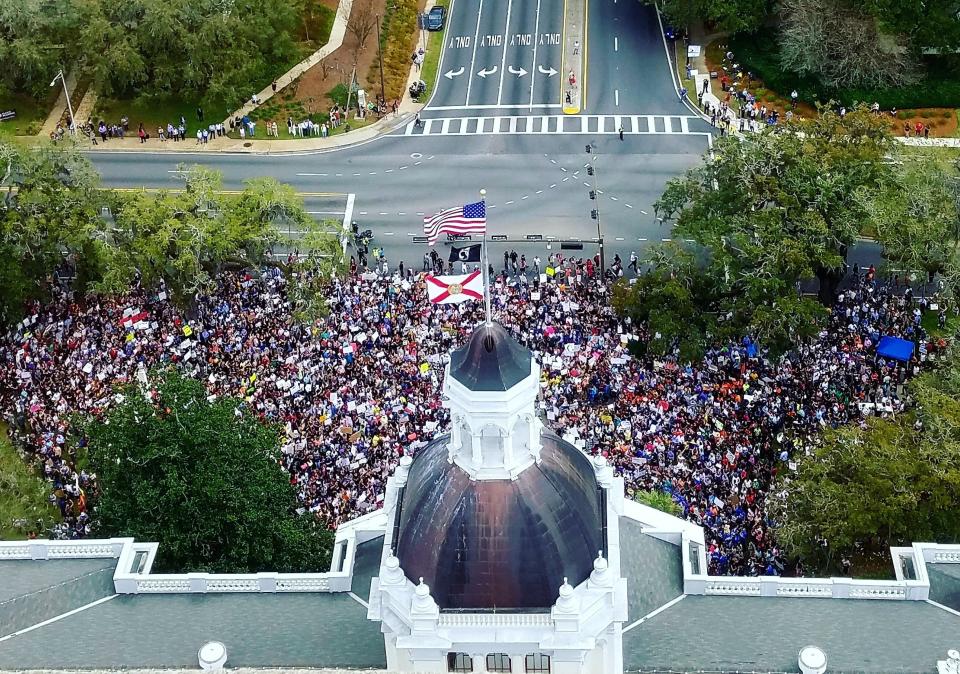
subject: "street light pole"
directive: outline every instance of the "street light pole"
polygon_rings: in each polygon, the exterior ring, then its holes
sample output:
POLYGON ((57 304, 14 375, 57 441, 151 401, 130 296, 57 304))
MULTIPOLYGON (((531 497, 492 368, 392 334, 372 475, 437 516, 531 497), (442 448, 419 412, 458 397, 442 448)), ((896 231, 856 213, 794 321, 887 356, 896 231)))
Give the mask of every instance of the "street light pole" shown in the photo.
POLYGON ((68 107, 69 117, 68 128, 71 135, 75 135, 75 128, 76 124, 70 98, 70 94, 67 88, 63 71, 61 68, 57 75, 50 84, 50 87, 55 86, 58 79, 62 82, 64 93, 68 107))
MULTIPOLYGON (((378 14, 376 17, 377 38, 378 44, 378 56, 381 84, 381 101, 383 106, 386 107, 384 76, 382 50, 382 45, 380 35, 380 19, 378 14)), ((379 106, 378 107, 378 115, 379 113, 379 106)))
POLYGON ((591 215, 597 222, 597 233, 599 249, 600 265, 601 278, 605 271, 605 261, 604 246, 601 223, 601 216, 599 206, 599 198, 598 181, 596 165, 597 154, 591 154, 590 172, 593 178, 593 188, 591 192, 591 200, 596 201, 596 206, 591 209, 591 215))

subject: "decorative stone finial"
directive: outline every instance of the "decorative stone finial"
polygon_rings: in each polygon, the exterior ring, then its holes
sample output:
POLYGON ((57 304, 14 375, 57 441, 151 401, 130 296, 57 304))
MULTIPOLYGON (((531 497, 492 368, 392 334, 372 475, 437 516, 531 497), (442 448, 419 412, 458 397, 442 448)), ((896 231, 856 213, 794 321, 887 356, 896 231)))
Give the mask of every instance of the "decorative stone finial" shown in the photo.
POLYGON ((400 566, 399 559, 395 556, 394 552, 391 548, 391 553, 385 560, 383 564, 384 570, 381 579, 381 584, 394 585, 400 585, 406 583, 406 578, 400 566))
POLYGON ((568 582, 568 578, 564 576, 564 581, 559 590, 559 597, 555 605, 556 609, 560 612, 567 613, 577 612, 578 604, 574 595, 574 588, 568 582))
POLYGON ((611 585, 611 581, 608 562, 603 556, 602 550, 600 550, 596 559, 593 565, 593 571, 590 577, 591 584, 602 587, 606 587, 611 585))
POLYGON ((439 610, 437 605, 430 594, 430 588, 424 581, 423 577, 419 577, 419 583, 415 589, 415 595, 412 604, 412 612, 424 614, 437 613, 439 610))
POLYGON ((409 470, 413 460, 409 455, 405 455, 400 458, 399 464, 395 470, 394 475, 395 482, 398 487, 401 487, 406 485, 409 470))
POLYGON ((594 469, 596 478, 599 484, 603 487, 607 487, 612 484, 613 474, 613 469, 602 454, 598 454, 593 457, 592 462, 594 469))

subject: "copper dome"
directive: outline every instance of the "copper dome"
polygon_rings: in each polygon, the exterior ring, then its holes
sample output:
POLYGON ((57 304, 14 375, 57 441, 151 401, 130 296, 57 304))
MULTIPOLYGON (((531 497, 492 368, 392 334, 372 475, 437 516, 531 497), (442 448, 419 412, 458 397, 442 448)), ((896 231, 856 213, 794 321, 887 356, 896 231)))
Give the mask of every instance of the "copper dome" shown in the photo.
POLYGON ((528 468, 513 480, 472 480, 462 468, 447 461, 447 436, 441 436, 415 454, 396 516, 394 550, 407 577, 416 582, 422 576, 441 610, 546 610, 554 604, 564 577, 574 586, 588 578, 598 551, 605 550, 603 490, 598 486, 591 463, 584 454, 549 430, 542 431, 541 462, 528 468))

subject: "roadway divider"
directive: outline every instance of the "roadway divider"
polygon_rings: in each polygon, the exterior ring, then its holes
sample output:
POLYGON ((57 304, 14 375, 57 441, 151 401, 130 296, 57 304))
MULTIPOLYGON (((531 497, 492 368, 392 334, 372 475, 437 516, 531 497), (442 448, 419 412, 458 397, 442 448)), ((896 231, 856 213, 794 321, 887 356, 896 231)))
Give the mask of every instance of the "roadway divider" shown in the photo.
POLYGON ((586 86, 586 60, 587 42, 588 0, 564 0, 564 13, 561 67, 561 98, 564 114, 577 114, 585 108, 586 86))

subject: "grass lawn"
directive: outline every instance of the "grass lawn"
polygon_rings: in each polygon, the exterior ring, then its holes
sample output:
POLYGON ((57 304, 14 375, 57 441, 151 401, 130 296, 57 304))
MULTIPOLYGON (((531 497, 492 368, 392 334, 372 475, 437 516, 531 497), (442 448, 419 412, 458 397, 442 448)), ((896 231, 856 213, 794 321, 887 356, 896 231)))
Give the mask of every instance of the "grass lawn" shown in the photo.
POLYGON ((936 337, 951 337, 957 334, 960 329, 960 317, 956 316, 953 312, 948 310, 946 325, 942 330, 938 326, 938 311, 927 310, 923 315, 921 321, 921 325, 929 335, 936 337))
MULTIPOLYGON (((439 63, 444 44, 445 33, 445 29, 440 31, 429 31, 426 50, 424 61, 421 71, 421 79, 426 83, 426 89, 425 96, 420 100, 426 100, 433 91, 437 83, 439 63)), ((449 0, 438 0, 435 5, 444 7, 449 10, 449 0)))
MULTIPOLYGON (((94 123, 101 119, 108 123, 117 123, 124 115, 128 116, 131 133, 135 136, 139 123, 143 122, 152 139, 156 137, 158 126, 166 127, 167 123, 178 123, 181 115, 186 119, 187 133, 191 135, 199 126, 196 113, 197 102, 173 99, 150 101, 122 100, 100 98, 95 106, 93 117, 94 123)), ((223 106, 216 110, 204 109, 204 127, 213 122, 220 122, 232 111, 223 106)))
POLYGON ((29 96, 17 94, 5 94, 0 96, 0 111, 16 110, 17 115, 14 120, 0 123, 0 138, 17 135, 36 135, 39 131, 55 100, 55 95, 48 100, 39 102, 29 96))
POLYGON ((43 522, 43 529, 48 528, 60 519, 59 513, 56 507, 48 501, 50 487, 21 458, 9 441, 6 424, 0 424, 0 540, 25 539, 29 530, 35 527, 38 520, 43 522), (29 523, 26 528, 13 525, 15 520, 24 520, 29 523))

